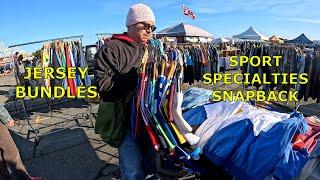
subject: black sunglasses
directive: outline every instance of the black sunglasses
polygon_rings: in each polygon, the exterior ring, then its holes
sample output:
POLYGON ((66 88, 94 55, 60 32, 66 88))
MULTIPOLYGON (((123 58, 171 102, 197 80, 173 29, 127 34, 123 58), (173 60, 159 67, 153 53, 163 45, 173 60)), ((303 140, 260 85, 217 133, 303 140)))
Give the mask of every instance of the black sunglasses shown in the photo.
POLYGON ((156 29, 157 28, 153 25, 148 24, 143 22, 141 22, 137 24, 143 24, 143 29, 145 30, 149 30, 151 27, 151 29, 153 33, 156 29))

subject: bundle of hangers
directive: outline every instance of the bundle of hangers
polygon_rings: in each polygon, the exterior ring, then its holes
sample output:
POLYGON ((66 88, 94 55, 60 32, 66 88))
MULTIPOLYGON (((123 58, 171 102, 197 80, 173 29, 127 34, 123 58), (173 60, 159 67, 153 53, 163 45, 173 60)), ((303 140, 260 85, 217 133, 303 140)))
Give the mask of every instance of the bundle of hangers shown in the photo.
MULTIPOLYGON (((297 47, 292 46, 288 47, 280 46, 273 46, 254 45, 247 47, 245 55, 249 57, 256 56, 262 57, 263 56, 282 56, 282 61, 280 61, 280 65, 278 67, 275 65, 275 61, 272 61, 273 65, 272 67, 266 66, 253 67, 248 63, 242 66, 242 73, 250 73, 249 78, 252 80, 254 73, 266 73, 269 81, 273 82, 272 76, 267 74, 276 73, 307 73, 309 79, 308 83, 303 85, 297 84, 296 86, 292 85, 285 85, 281 84, 285 79, 280 78, 277 84, 265 85, 262 89, 269 90, 273 90, 275 87, 279 90, 289 91, 291 89, 295 89, 299 92, 298 98, 300 99, 304 98, 306 102, 310 96, 313 99, 317 99, 317 102, 320 102, 320 54, 315 51, 308 51, 305 53, 297 47)), ((258 89, 261 85, 257 83, 252 85, 258 89)))
POLYGON ((167 61, 162 58, 152 48, 148 52, 147 50, 141 65, 141 72, 139 80, 139 84, 132 102, 131 119, 131 125, 133 130, 132 134, 136 137, 140 135, 141 128, 144 127, 152 143, 154 150, 169 158, 183 160, 184 163, 191 163, 190 159, 199 159, 200 149, 194 145, 199 141, 199 137, 192 133, 193 129, 183 118, 181 108, 183 97, 181 86, 183 75, 183 66, 176 61, 167 61))
MULTIPOLYGON (((55 42, 48 43, 44 45, 41 54, 41 67, 51 67, 55 69, 61 67, 65 68, 68 72, 68 68, 72 67, 81 68, 83 71, 87 66, 84 54, 81 46, 79 42, 75 41, 69 42, 57 41, 53 41, 55 42)), ((70 79, 66 78, 61 80, 57 79, 44 79, 44 83, 47 88, 57 86, 61 86, 65 88, 70 87, 72 96, 77 95, 76 90, 78 86, 85 86, 87 87, 91 85, 90 79, 87 72, 84 79, 81 79, 79 72, 77 68, 76 75, 76 79, 70 79)))

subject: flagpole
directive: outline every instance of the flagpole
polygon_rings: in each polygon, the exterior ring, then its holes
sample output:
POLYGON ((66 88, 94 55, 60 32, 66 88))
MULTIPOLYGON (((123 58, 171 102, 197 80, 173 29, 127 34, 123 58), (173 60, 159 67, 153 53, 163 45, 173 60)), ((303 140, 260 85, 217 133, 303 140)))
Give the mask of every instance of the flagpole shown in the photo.
POLYGON ((181 12, 182 16, 182 23, 185 23, 183 22, 184 16, 184 4, 182 4, 182 14, 181 12))

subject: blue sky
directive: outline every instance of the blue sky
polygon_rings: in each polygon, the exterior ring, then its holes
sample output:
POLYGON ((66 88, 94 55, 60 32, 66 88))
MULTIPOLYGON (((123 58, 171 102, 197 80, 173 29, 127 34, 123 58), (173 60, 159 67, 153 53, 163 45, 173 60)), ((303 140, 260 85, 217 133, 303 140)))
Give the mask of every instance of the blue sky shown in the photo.
MULTIPOLYGON (((320 0, 307 0, 303 1, 299 0, 186 0, 182 1, 174 0, 143 0, 137 1, 121 0, 117 1, 97 0, 14 0, 7 1, 2 0, 1 4, 0 25, 0 39, 6 46, 22 43, 66 36, 83 35, 85 36, 83 40, 84 44, 92 44, 97 40, 96 33, 119 33, 125 31, 125 21, 127 12, 130 6, 136 3, 142 2, 150 6, 154 11, 156 18, 156 25, 158 30, 180 23, 182 21, 202 28, 213 34, 216 37, 229 37, 242 32, 252 25, 257 30, 264 35, 269 36, 275 34, 282 37, 290 39, 294 38, 304 32, 311 40, 320 40, 320 0), (182 15, 182 4, 190 8, 198 17, 194 20, 182 15)), ((21 48, 29 51, 41 47, 40 43, 39 45, 27 46, 21 48)))

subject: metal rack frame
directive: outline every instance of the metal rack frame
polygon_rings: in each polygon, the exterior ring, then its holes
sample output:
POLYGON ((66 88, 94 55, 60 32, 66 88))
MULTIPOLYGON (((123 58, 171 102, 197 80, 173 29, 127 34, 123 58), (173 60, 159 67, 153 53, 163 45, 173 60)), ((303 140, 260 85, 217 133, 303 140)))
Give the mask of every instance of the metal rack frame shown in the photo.
MULTIPOLYGON (((86 112, 80 114, 75 116, 71 119, 70 119, 53 124, 38 128, 38 127, 34 128, 30 122, 30 118, 27 112, 27 109, 25 104, 25 100, 24 98, 20 100, 22 105, 22 109, 26 115, 26 117, 21 117, 21 115, 18 111, 16 103, 17 99, 15 97, 14 99, 14 104, 15 110, 19 118, 28 120, 27 121, 28 125, 30 128, 27 133, 27 138, 30 139, 34 139, 34 143, 33 156, 34 158, 36 155, 36 150, 40 142, 41 138, 41 137, 61 131, 62 129, 57 130, 47 133, 41 134, 40 136, 40 130, 44 129, 61 124, 74 121, 76 125, 77 126, 71 127, 67 127, 70 128, 81 127, 94 128, 93 120, 89 117, 94 115, 92 112, 92 106, 90 102, 88 102, 89 106, 87 108, 86 112), (89 126, 85 126, 80 123, 79 119, 91 120, 91 125, 89 126)), ((82 45, 82 41, 83 35, 78 35, 80 36, 73 36, 56 38, 38 41, 36 41, 25 43, 13 45, 9 46, 9 48, 24 46, 34 44, 43 43, 61 40, 78 39, 81 47, 82 45)), ((52 112, 54 108, 53 107, 52 101, 45 97, 51 117, 53 117, 53 116, 52 112)))

